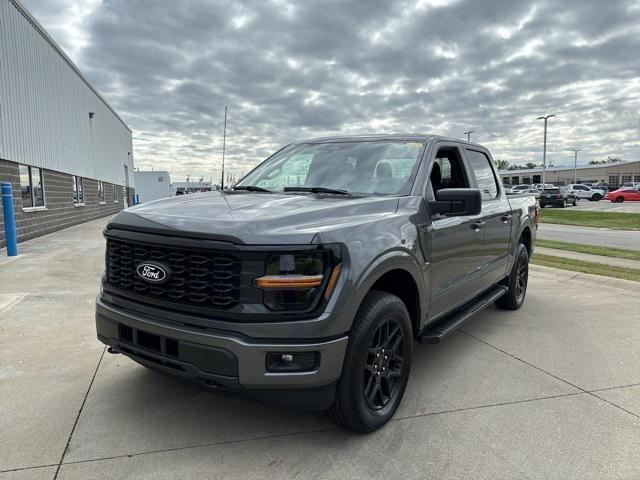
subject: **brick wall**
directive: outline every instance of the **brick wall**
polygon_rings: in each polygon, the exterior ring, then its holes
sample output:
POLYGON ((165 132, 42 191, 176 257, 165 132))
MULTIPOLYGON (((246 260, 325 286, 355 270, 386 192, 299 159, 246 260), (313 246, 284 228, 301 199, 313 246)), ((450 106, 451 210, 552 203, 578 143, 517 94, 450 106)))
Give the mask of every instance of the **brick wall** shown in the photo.
MULTIPOLYGON (((85 206, 74 206, 73 199, 73 186, 72 175, 43 169, 45 200, 46 210, 23 211, 19 179, 19 164, 0 159, 0 181, 8 181, 12 183, 17 233, 19 242, 104 216, 115 214, 123 208, 124 194, 124 187, 116 185, 114 198, 113 184, 104 183, 105 193, 105 202, 101 204, 98 198, 98 181, 92 179, 84 178, 85 206)), ((6 246, 2 206, 0 204, 0 248, 6 246)), ((133 196, 134 189, 129 189, 128 195, 133 196)))

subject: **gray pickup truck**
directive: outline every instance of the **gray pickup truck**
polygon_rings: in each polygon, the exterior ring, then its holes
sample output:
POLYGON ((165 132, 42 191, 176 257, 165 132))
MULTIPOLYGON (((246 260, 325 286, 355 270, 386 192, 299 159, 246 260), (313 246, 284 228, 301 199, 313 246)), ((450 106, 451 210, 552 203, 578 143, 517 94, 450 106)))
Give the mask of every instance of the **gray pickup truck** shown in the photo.
POLYGON ((489 151, 478 144, 423 134, 321 138, 287 145, 260 164, 230 191, 186 195, 132 207, 115 216, 106 228, 106 269, 96 307, 97 335, 112 353, 121 353, 152 369, 194 381, 208 388, 306 408, 326 409, 336 422, 363 433, 377 429, 392 417, 404 394, 410 371, 414 342, 438 343, 478 311, 493 303, 504 309, 518 309, 525 299, 529 261, 537 229, 538 211, 534 197, 507 198, 489 151))

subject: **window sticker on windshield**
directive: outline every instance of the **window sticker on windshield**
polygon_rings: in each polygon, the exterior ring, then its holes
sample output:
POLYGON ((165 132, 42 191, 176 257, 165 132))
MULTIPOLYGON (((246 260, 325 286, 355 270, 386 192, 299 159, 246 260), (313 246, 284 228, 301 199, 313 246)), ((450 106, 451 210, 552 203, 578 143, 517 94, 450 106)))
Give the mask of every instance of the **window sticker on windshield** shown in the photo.
POLYGON ((407 142, 406 145, 407 147, 414 148, 422 148, 424 145, 422 143, 416 142, 407 142))

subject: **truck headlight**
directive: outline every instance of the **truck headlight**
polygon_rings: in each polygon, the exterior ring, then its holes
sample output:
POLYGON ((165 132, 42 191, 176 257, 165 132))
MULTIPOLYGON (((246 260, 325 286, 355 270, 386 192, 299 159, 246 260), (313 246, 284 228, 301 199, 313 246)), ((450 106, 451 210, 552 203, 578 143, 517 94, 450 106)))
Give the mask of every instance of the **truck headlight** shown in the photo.
POLYGON ((327 265, 327 259, 325 253, 312 253, 286 254, 271 256, 267 262, 265 275, 255 280, 255 285, 265 291, 264 298, 265 305, 271 310, 305 310, 309 308, 316 298, 318 293, 325 283, 325 273, 327 265))

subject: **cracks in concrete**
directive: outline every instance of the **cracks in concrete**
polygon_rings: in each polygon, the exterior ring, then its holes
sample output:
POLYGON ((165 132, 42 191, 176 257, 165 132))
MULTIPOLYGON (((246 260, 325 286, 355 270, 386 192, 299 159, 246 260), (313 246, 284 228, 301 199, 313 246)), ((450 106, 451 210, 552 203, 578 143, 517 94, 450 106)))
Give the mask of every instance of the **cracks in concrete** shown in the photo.
POLYGON ((84 397, 77 415, 70 433, 56 470, 53 480, 57 479, 61 466, 63 462, 71 441, 80 417, 87 400, 89 394, 94 382, 105 353, 106 351, 106 347, 104 347, 101 355, 92 377, 89 385, 84 397))
MULTIPOLYGON (((640 415, 628 410, 623 407, 603 398, 595 393, 600 390, 586 390, 572 383, 537 366, 530 363, 523 359, 518 357, 487 342, 461 329, 460 332, 484 344, 529 366, 568 385, 578 390, 582 393, 588 394, 592 396, 637 418, 640 418, 640 415)), ((616 389, 621 387, 612 387, 616 389)))

